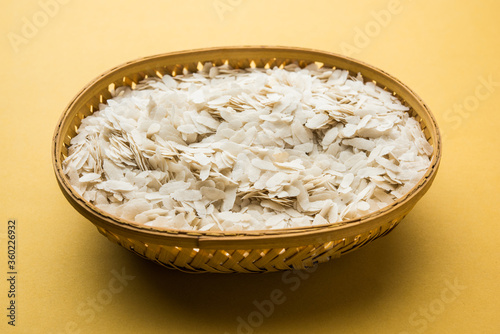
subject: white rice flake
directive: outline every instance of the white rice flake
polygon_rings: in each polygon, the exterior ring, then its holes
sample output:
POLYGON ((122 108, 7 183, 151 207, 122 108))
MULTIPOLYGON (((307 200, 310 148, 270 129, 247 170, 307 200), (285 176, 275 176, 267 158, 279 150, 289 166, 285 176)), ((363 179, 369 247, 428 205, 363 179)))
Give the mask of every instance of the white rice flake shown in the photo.
POLYGON ((101 176, 100 174, 94 173, 86 173, 81 177, 79 178, 79 182, 83 183, 88 182, 97 181, 101 176))

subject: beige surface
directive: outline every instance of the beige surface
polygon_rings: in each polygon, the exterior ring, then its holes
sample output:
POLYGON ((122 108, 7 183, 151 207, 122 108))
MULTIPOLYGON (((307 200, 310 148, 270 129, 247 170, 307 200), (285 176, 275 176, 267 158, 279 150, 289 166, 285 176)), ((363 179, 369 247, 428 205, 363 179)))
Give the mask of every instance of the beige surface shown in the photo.
POLYGON ((2 3, 0 35, 2 109, 0 115, 1 137, 0 254, 0 333, 141 333, 145 332, 190 333, 380 333, 500 333, 499 262, 499 175, 498 138, 500 90, 499 2, 413 1, 286 1, 237 0, 173 1, 162 0, 130 1, 65 1, 45 17, 37 0, 2 3), (91 79, 112 67, 134 58, 170 51, 222 45, 248 45, 252 44, 291 45, 344 53, 388 71, 417 92, 432 109, 446 137, 441 168, 431 190, 393 233, 358 251, 321 266, 312 274, 222 275, 189 275, 156 266, 107 241, 65 201, 57 186, 50 162, 51 138, 56 121, 69 100, 91 79), (18 223, 17 294, 17 317, 15 329, 7 325, 7 220, 14 217, 18 223), (37 31, 26 28, 34 14, 40 26, 37 31), (121 281, 115 278, 123 271, 127 276, 121 281), (259 312, 256 304, 268 306, 259 312), (239 318, 250 324, 244 328, 239 318))

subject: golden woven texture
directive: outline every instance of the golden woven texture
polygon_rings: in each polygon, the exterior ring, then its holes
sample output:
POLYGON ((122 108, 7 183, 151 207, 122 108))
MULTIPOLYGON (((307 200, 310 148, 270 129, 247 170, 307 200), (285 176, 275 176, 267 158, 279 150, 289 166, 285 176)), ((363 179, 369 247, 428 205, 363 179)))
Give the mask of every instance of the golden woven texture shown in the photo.
POLYGON ((354 250, 390 232, 414 206, 429 188, 437 172, 441 156, 441 140, 435 120, 425 103, 414 93, 398 80, 382 71, 364 63, 332 53, 298 48, 257 46, 253 47, 225 47, 178 52, 144 58, 127 63, 112 69, 88 84, 70 103, 61 117, 56 128, 53 140, 52 159, 57 180, 63 193, 70 203, 84 216, 97 226, 98 230, 110 240, 141 256, 167 267, 189 272, 252 273, 306 268, 354 250), (70 185, 62 170, 62 162, 66 157, 71 138, 75 136, 82 119, 97 110, 99 103, 106 102, 114 88, 125 85, 133 87, 145 77, 181 74, 186 71, 196 72, 199 65, 209 61, 217 65, 227 63, 235 68, 284 66, 295 61, 302 67, 314 62, 321 66, 346 69, 353 74, 360 72, 366 81, 370 80, 391 92, 410 108, 410 113, 420 124, 427 140, 434 148, 429 169, 413 189, 391 205, 363 217, 328 225, 285 229, 235 232, 189 231, 150 227, 115 217, 99 209, 81 197, 70 185))

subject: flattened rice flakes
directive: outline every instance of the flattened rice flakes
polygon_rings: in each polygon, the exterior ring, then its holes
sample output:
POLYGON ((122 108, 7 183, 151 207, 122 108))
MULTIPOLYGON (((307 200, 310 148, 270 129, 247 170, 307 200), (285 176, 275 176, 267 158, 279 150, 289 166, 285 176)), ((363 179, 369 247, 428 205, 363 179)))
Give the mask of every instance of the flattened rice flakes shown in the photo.
POLYGON ((126 86, 116 88, 113 96, 92 115, 83 119, 77 135, 72 139, 68 158, 63 162, 65 172, 74 188, 88 201, 111 214, 146 225, 189 230, 251 230, 285 228, 332 223, 361 216, 387 206, 410 190, 428 169, 433 148, 425 139, 417 121, 409 116, 408 109, 395 96, 370 82, 364 83, 361 75, 351 76, 348 71, 310 65, 303 69, 293 63, 282 69, 234 69, 227 65, 217 67, 207 62, 199 72, 175 76, 151 77, 140 82, 134 90, 126 86))

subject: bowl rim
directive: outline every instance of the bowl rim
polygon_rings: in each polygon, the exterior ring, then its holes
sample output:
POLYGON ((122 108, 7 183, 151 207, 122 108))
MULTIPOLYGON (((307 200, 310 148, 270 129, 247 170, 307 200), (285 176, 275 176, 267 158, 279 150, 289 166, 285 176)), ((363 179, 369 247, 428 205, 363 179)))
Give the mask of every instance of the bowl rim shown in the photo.
POLYGON ((133 238, 165 245, 187 246, 199 248, 214 248, 245 245, 267 245, 271 243, 276 245, 297 244, 297 238, 317 243, 337 237, 343 238, 354 235, 375 227, 383 220, 398 218, 395 211, 404 211, 403 216, 407 214, 423 194, 427 191, 436 175, 442 155, 442 142, 435 117, 421 98, 408 87, 396 78, 386 72, 366 63, 338 54, 314 49, 280 46, 225 46, 164 53, 136 59, 114 67, 93 79, 78 92, 65 108, 57 123, 52 140, 52 161, 56 178, 62 192, 73 207, 98 227, 133 238), (263 52, 271 54, 289 54, 289 59, 301 61, 302 57, 306 58, 317 57, 319 62, 323 59, 348 64, 365 71, 360 71, 363 76, 367 73, 377 73, 391 84, 390 91, 395 92, 396 87, 399 92, 403 92, 415 102, 411 106, 420 117, 423 111, 428 117, 428 127, 434 141, 430 166, 415 186, 404 195, 386 207, 357 218, 328 224, 278 229, 223 231, 199 231, 147 226, 139 223, 114 216, 98 208, 78 194, 69 183, 62 170, 62 156, 63 134, 61 130, 79 99, 85 98, 85 94, 98 84, 104 82, 110 83, 109 79, 121 71, 156 62, 158 64, 171 58, 190 57, 204 63, 206 57, 215 59, 224 58, 231 59, 231 54, 238 54, 242 52, 251 56, 263 52), (415 109, 415 103, 419 110, 415 109))

